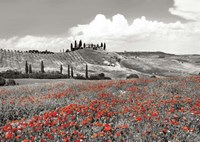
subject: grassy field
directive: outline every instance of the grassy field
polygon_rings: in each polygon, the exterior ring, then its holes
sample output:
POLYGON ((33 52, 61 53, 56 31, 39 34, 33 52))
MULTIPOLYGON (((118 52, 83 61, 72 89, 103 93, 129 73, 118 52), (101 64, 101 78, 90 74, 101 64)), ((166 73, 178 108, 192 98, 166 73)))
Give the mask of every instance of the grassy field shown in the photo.
POLYGON ((200 77, 183 77, 147 79, 142 78, 135 80, 92 81, 74 82, 71 80, 37 84, 23 85, 11 87, 6 87, 0 88, 0 141, 21 141, 25 142, 42 141, 65 141, 63 142, 74 141, 78 142, 85 141, 89 141, 93 142, 100 141, 148 141, 174 141, 178 142, 187 141, 200 141, 200 77))

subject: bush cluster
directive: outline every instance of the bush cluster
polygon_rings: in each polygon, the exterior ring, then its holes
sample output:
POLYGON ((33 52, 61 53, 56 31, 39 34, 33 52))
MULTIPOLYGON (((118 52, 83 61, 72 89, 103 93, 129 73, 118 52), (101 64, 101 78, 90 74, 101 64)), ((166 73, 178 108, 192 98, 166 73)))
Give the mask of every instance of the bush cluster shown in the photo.
POLYGON ((61 74, 58 72, 48 72, 46 73, 36 72, 29 74, 25 74, 21 72, 12 70, 7 70, 9 71, 1 72, 0 75, 1 76, 4 78, 12 79, 19 78, 17 79, 22 78, 27 78, 42 79, 55 79, 68 78, 68 75, 62 74, 61 74))

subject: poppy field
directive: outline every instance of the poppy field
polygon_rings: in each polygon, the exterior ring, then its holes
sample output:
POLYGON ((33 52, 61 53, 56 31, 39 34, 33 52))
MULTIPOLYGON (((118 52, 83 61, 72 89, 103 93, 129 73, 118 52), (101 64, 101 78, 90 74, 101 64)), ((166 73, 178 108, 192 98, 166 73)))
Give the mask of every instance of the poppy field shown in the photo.
POLYGON ((39 141, 44 142, 59 141, 68 142, 72 141, 79 142, 89 141, 91 142, 104 141, 108 142, 117 141, 134 141, 138 142, 142 141, 147 142, 154 141, 167 142, 200 141, 200 77, 181 77, 165 78, 145 79, 145 78, 130 80, 117 80, 93 82, 89 82, 81 84, 75 84, 70 86, 63 82, 34 86, 21 86, 6 88, 0 88, 0 141, 10 142, 14 141, 18 142, 32 142, 39 141))

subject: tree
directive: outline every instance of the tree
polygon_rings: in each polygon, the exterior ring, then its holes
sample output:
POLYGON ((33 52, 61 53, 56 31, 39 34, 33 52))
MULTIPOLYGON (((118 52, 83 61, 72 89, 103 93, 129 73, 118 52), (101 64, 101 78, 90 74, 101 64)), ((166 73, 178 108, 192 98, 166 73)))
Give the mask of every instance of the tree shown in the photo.
POLYGON ((104 43, 104 45, 103 49, 106 50, 106 43, 104 43))
POLYGON ((86 44, 84 42, 83 47, 84 48, 86 48, 86 44))
POLYGON ((28 62, 26 60, 25 65, 25 73, 28 74, 28 62))
POLYGON ((79 41, 79 46, 77 47, 81 48, 82 46, 82 40, 79 41))
POLYGON ((29 65, 29 74, 33 73, 32 72, 32 67, 30 63, 29 65))
POLYGON ((70 46, 71 50, 71 51, 75 51, 74 50, 72 42, 70 46))
POLYGON ((77 47, 77 41, 75 39, 75 43, 74 48, 76 51, 77 47))
POLYGON ((68 65, 68 78, 70 78, 70 65, 68 65))
POLYGON ((85 76, 87 80, 88 78, 88 65, 86 63, 86 69, 85 76))
POLYGON ((73 67, 71 67, 71 76, 73 79, 73 67))
POLYGON ((101 46, 99 47, 103 47, 103 43, 101 41, 101 46))
POLYGON ((62 74, 63 68, 62 63, 60 66, 60 74, 62 74))
POLYGON ((42 60, 41 63, 41 72, 44 73, 44 64, 42 60))

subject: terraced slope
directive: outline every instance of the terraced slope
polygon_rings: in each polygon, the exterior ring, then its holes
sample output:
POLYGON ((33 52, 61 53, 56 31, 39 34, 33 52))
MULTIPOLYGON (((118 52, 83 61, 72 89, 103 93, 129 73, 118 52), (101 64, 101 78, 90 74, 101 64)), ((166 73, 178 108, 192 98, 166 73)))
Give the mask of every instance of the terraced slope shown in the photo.
POLYGON ((0 53, 0 70, 14 69, 22 71, 24 70, 25 61, 32 65, 33 70, 37 70, 40 69, 40 62, 44 60, 45 68, 49 70, 53 70, 57 68, 59 69, 59 67, 61 64, 65 67, 67 67, 69 63, 70 64, 76 63, 77 64, 82 64, 86 62, 77 51, 73 52, 64 53, 48 54, 41 54, 23 53, 17 53, 19 52, 1 50, 0 53))
POLYGON ((0 72, 10 69, 15 69, 19 71, 24 71, 25 61, 32 65, 33 71, 40 71, 40 61, 44 61, 45 71, 59 71, 60 65, 63 64, 63 72, 67 74, 67 69, 68 65, 74 66, 74 74, 85 74, 85 64, 88 64, 89 71, 89 75, 93 74, 102 73, 102 72, 109 76, 113 78, 125 78, 129 74, 133 74, 135 73, 141 75, 152 75, 154 74, 158 76, 175 76, 179 75, 183 76, 188 75, 195 75, 199 74, 200 70, 200 55, 179 55, 167 54, 160 52, 151 52, 147 53, 139 52, 123 53, 107 52, 103 50, 82 49, 77 51, 65 53, 45 54, 20 53, 12 51, 0 50, 0 72))

